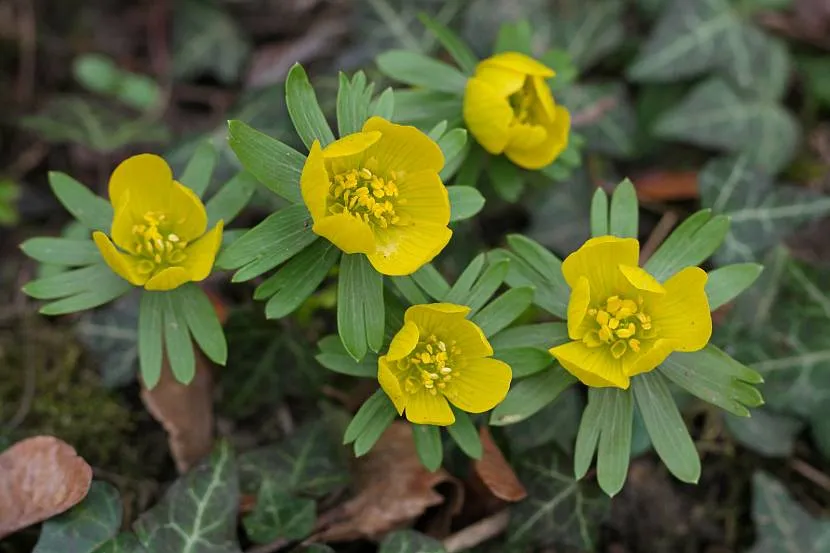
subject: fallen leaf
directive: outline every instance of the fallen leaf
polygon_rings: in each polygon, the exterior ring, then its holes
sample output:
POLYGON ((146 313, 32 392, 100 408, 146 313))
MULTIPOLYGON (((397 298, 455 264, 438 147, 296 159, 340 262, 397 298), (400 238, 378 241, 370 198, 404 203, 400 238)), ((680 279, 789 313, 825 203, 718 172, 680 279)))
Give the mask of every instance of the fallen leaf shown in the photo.
POLYGON ((652 171, 639 176, 634 180, 638 198, 643 202, 657 202, 689 200, 698 198, 697 172, 691 171, 652 171))
POLYGON ((356 493, 353 498, 321 516, 318 521, 318 528, 323 529, 314 537, 314 541, 348 541, 358 539, 377 540, 390 531, 408 526, 430 507, 446 503, 446 498, 434 489, 440 484, 449 484, 462 493, 461 483, 442 468, 433 473, 424 468, 416 454, 411 426, 402 422, 395 422, 386 431, 369 454, 356 460, 353 468, 356 493))
POLYGON ((59 514, 79 503, 88 493, 92 479, 92 469, 69 444, 50 436, 37 436, 16 443, 0 455, 0 538, 26 527, 59 514))
POLYGON ((165 359, 163 363, 160 380, 152 390, 147 390, 142 381, 141 398, 148 411, 166 430, 171 453, 179 473, 184 473, 209 454, 213 446, 214 417, 212 396, 213 384, 210 368, 202 355, 197 354, 195 375, 190 384, 184 385, 177 381, 165 359))
POLYGON ((474 462, 474 468, 476 473, 492 494, 496 497, 505 501, 512 502, 520 501, 527 496, 527 492, 511 467, 494 441, 487 426, 482 426, 479 432, 483 450, 482 458, 474 462))

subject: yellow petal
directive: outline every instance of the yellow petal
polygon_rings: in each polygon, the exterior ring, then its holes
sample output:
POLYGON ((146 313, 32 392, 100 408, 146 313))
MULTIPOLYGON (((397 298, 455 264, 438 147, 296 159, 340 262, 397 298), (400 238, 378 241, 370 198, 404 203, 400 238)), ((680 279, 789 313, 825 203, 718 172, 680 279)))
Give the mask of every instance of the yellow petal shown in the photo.
POLYGON ((186 247, 185 251, 186 257, 181 266, 188 272, 189 280, 198 282, 203 280, 209 276, 222 241, 223 225, 223 221, 220 220, 211 230, 196 241, 186 247))
POLYGON ((505 149, 505 155, 515 164, 526 169, 535 170, 546 166, 553 162, 561 153, 567 147, 570 129, 570 114, 563 106, 555 106, 555 118, 546 128, 546 138, 539 145, 529 149, 523 149, 508 145, 505 149))
POLYGON ((132 189, 133 195, 143 195, 161 197, 166 197, 173 180, 172 170, 164 159, 154 154, 140 154, 129 158, 121 162, 112 173, 109 183, 109 192, 110 200, 113 205, 118 205, 124 192, 132 189))
POLYGON ((181 240, 190 241, 197 239, 204 234, 207 228, 207 215, 205 207, 201 200, 192 190, 178 182, 174 181, 173 190, 170 195, 170 207, 164 212, 172 219, 174 232, 178 235, 181 240))
POLYGON ((393 403, 399 415, 402 415, 406 406, 407 395, 402 390, 398 379, 391 370, 387 362, 387 357, 383 356, 378 359, 378 380, 381 387, 393 403))
POLYGON ((587 329, 581 328, 587 312, 591 297, 590 284, 587 277, 581 276, 572 291, 568 304, 567 317, 568 333, 570 338, 574 340, 580 340, 584 335, 587 329))
POLYGON ((113 243, 103 232, 95 231, 93 234, 93 239, 101 254, 105 262, 110 268, 114 272, 119 276, 134 285, 141 286, 146 282, 149 275, 143 275, 138 272, 136 268, 137 260, 131 256, 118 251, 113 243))
POLYGON ((145 283, 145 289, 152 291, 166 291, 174 289, 190 281, 190 277, 188 271, 181 267, 168 267, 157 273, 145 283))
POLYGON ((410 354, 417 345, 419 338, 419 330, 417 325, 411 321, 406 321, 404 325, 401 329, 393 338, 389 346, 388 352, 385 357, 390 361, 395 361, 403 358, 410 354))
POLYGON ((441 426, 449 426, 455 422, 455 417, 445 397, 439 393, 432 395, 424 389, 408 396, 405 413, 407 419, 411 422, 418 424, 429 424, 441 426))
POLYGON ((338 214, 324 217, 315 221, 312 228, 313 232, 327 239, 344 252, 349 254, 356 253, 367 253, 375 251, 376 247, 374 235, 370 226, 361 220, 346 214, 338 214))
POLYGON ((609 296, 621 293, 630 286, 619 269, 620 265, 636 266, 638 262, 639 250, 639 244, 635 238, 619 238, 611 236, 605 236, 590 239, 575 252, 570 255, 563 261, 562 268, 564 278, 571 287, 575 287, 580 277, 584 276, 588 279, 593 297, 600 301, 609 296))
POLYGON ((420 171, 408 174, 398 181, 399 198, 406 202, 396 208, 396 213, 409 216, 415 222, 427 222, 439 224, 445 226, 449 223, 450 215, 450 204, 447 190, 437 173, 432 171, 420 171))
POLYGON ((131 253, 135 253, 135 247, 138 237, 134 234, 133 229, 136 224, 146 223, 142 217, 135 219, 133 213, 128 207, 130 195, 130 191, 126 189, 119 197, 119 203, 113 205, 114 213, 111 229, 111 235, 114 242, 117 246, 123 250, 131 253))
POLYGON ((529 75, 533 75, 548 78, 555 76, 555 72, 550 68, 533 58, 521 53, 512 51, 498 54, 484 60, 479 65, 482 67, 494 66, 508 69, 529 75))
POLYGON ((581 342, 574 341, 553 348, 549 350, 564 368, 586 385, 596 387, 617 387, 626 389, 630 386, 628 376, 624 373, 622 360, 614 359, 606 347, 589 348, 581 342))
POLYGON ((631 359, 633 361, 625 363, 624 370, 628 376, 632 376, 653 370, 663 362, 671 353, 677 349, 677 344, 674 340, 658 339, 647 349, 642 349, 639 356, 635 357, 631 356, 626 358, 626 360, 631 359))
POLYGON ((377 241, 375 251, 366 255, 376 271, 386 275, 397 276, 408 275, 418 270, 440 253, 450 240, 452 231, 444 225, 433 223, 416 221, 412 225, 391 227, 382 231, 378 230, 376 235, 377 241))
POLYGON ((514 118, 513 110, 507 98, 501 95, 499 91, 487 82, 475 77, 468 79, 463 100, 463 118, 468 129, 482 147, 491 154, 501 154, 509 142, 509 127, 514 118))
POLYGON ((326 201, 329 194, 330 181, 319 141, 315 140, 303 167, 300 183, 302 198, 312 217, 315 222, 322 220, 326 214, 326 201))
POLYGON ((619 269, 623 274, 627 281, 639 291, 644 291, 656 294, 665 294, 666 290, 655 278, 646 271, 638 266, 620 265, 619 269))
POLYGON ((546 141, 547 137, 547 130, 542 126, 535 124, 514 123, 509 130, 509 137, 506 151, 513 150, 530 150, 534 149, 546 141))
POLYGON ((480 413, 490 410, 502 401, 509 390, 512 374, 510 366, 503 362, 492 358, 481 358, 472 360, 461 369, 459 376, 454 376, 448 385, 447 392, 447 399, 460 409, 472 413, 480 413))
POLYGON ((443 168, 445 160, 441 150, 436 143, 424 133, 415 127, 395 124, 374 115, 363 126, 363 132, 379 131, 383 136, 370 148, 363 154, 368 158, 375 157, 382 171, 391 171, 407 173, 422 171, 432 171, 437 173, 443 168))
POLYGON ((330 144, 322 150, 324 158, 329 159, 355 156, 363 153, 371 146, 377 142, 382 137, 382 133, 377 131, 370 131, 366 132, 357 132, 346 136, 330 144))
MULTIPOLYGON (((536 111, 537 116, 540 116, 551 123, 557 116, 556 108, 552 93, 545 79, 539 76, 530 78, 537 102, 534 106, 538 111, 536 111)), ((568 112, 562 108, 566 113, 568 112)))
POLYGON ((407 309, 405 316, 405 321, 413 321, 419 324, 425 317, 434 316, 431 314, 448 315, 463 318, 471 311, 471 307, 448 303, 443 302, 441 303, 436 303, 415 305, 407 309))
POLYGON ((487 83, 502 97, 506 98, 522 89, 527 77, 524 73, 510 69, 493 65, 483 66, 480 63, 475 72, 475 78, 479 79, 487 83))
POLYGON ((653 301, 649 311, 659 337, 676 341, 676 350, 687 352, 701 350, 708 342, 712 333, 712 321, 707 297, 704 288, 708 277, 705 271, 697 267, 687 267, 676 274, 664 283, 667 294, 653 301))

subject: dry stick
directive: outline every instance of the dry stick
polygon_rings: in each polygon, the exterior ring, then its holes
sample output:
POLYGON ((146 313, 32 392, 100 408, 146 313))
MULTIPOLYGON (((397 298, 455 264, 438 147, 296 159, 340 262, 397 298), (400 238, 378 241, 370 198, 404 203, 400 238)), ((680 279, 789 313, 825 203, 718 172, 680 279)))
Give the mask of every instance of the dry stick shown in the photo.
POLYGON ((578 112, 574 113, 571 122, 574 128, 586 126, 601 119, 606 112, 616 107, 618 102, 614 96, 607 96, 602 98, 578 112))
POLYGON ((273 542, 253 547, 246 550, 245 553, 273 553, 279 550, 288 545, 291 541, 282 538, 273 542))
POLYGON ((792 459, 790 462, 790 466, 798 473, 807 478, 827 491, 830 491, 830 477, 826 474, 805 462, 799 459, 792 459))
POLYGON ((640 253, 640 264, 642 267, 645 263, 669 235, 679 219, 678 214, 674 211, 666 211, 663 215, 655 228, 643 246, 640 253))
POLYGON ((442 542, 448 553, 455 553, 478 545, 502 533, 507 527, 509 520, 509 511, 506 509, 481 520, 448 537, 442 542))

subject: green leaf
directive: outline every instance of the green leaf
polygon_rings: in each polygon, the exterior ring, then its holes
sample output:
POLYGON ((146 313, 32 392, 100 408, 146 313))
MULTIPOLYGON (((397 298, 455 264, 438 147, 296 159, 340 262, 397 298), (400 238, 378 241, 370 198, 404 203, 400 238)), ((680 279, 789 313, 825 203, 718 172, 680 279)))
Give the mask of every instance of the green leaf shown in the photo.
POLYGON ((530 417, 555 400, 563 391, 576 382, 575 378, 559 366, 555 366, 554 368, 535 374, 512 385, 506 397, 493 411, 490 418, 490 425, 501 426, 514 424, 530 417))
POLYGON ((49 184, 54 194, 60 202, 69 212, 73 217, 90 230, 99 230, 108 234, 112 223, 113 217, 113 207, 106 201, 92 192, 85 186, 66 174, 54 171, 49 171, 49 184))
POLYGON ((515 165, 504 156, 495 156, 490 158, 490 161, 487 173, 491 184, 498 195, 507 202, 516 203, 524 190, 525 186, 523 175, 515 165))
POLYGON ((729 217, 722 215, 712 215, 711 210, 705 209, 698 212, 688 218, 678 227, 673 231, 667 239, 647 261, 644 268, 659 281, 663 282, 683 268, 699 265, 715 252, 723 242, 725 237, 729 231, 730 224, 729 217))
POLYGON ((243 523, 247 535, 255 543, 262 544, 274 542, 279 539, 296 540, 302 539, 309 535, 313 530, 316 519, 316 505, 313 499, 294 497, 281 491, 281 487, 269 478, 265 478, 258 491, 255 509, 243 518, 243 523))
POLYGON ((195 283, 188 283, 170 292, 177 296, 176 300, 183 313, 189 331, 200 348, 210 360, 222 366, 226 364, 228 352, 225 336, 215 308, 205 292, 195 283))
POLYGON ((383 390, 379 389, 360 408, 350 423, 345 432, 343 443, 346 444, 354 442, 354 450, 355 456, 359 457, 367 453, 391 424, 398 414, 393 404, 383 390))
POLYGON ((88 265, 103 262, 98 249, 92 241, 87 239, 79 240, 66 238, 36 237, 24 241, 20 246, 21 250, 29 257, 42 263, 71 267, 88 265))
POLYGON ((671 473, 683 482, 697 483, 700 477, 701 465, 697 451, 670 391, 666 379, 657 371, 636 376, 631 382, 635 399, 654 448, 671 473))
POLYGON ((215 448, 209 459, 187 473, 169 488, 160 502, 140 516, 134 524, 135 531, 144 546, 151 552, 228 553, 241 553, 236 536, 237 517, 240 495, 234 454, 227 442, 222 440, 215 448))
POLYGON ((472 321, 480 327, 485 336, 490 336, 500 331, 508 326, 514 321, 531 305, 533 298, 533 288, 525 287, 511 289, 498 297, 472 317, 472 321))
POLYGON ((509 444, 509 450, 515 458, 538 446, 555 444, 559 449, 571 456, 573 452, 577 432, 584 407, 583 390, 576 386, 571 386, 565 390, 553 401, 539 411, 535 415, 515 424, 504 426, 502 430, 509 444))
POLYGON ((723 35, 727 48, 721 54, 718 65, 723 75, 732 81, 737 88, 746 96, 755 97, 772 102, 779 102, 787 89, 792 70, 792 63, 786 44, 762 31, 754 24, 748 22, 737 25, 735 29, 723 35))
POLYGON ((528 55, 533 55, 532 47, 533 30, 528 20, 523 19, 513 22, 503 22, 499 29, 494 48, 494 53, 500 53, 514 51, 528 55))
POLYGON ((389 278, 408 303, 414 305, 429 303, 430 299, 426 296, 415 282, 410 276, 389 277, 389 278))
POLYGON ((555 447, 542 446, 517 456, 514 462, 517 475, 528 491, 528 498, 512 507, 507 531, 509 544, 533 543, 537 548, 566 547, 581 551, 596 551, 599 527, 609 514, 610 504, 609 499, 601 494, 595 483, 577 481, 569 474, 568 461, 555 447))
POLYGON ((567 324, 563 322, 556 322, 552 323, 542 323, 518 326, 506 329, 496 334, 490 338, 490 343, 495 350, 504 349, 529 347, 547 349, 565 343, 570 340, 567 330, 567 324))
POLYGON ((445 182, 456 172, 463 160, 464 154, 469 148, 467 141, 468 138, 466 129, 458 128, 454 128, 444 134, 437 142, 445 158, 445 164, 440 175, 445 182))
POLYGON ((395 94, 392 88, 388 86, 372 103, 370 109, 370 113, 388 120, 392 120, 395 114, 395 94))
POLYGON ((129 292, 133 288, 130 284, 111 272, 97 285, 88 290, 46 304, 38 311, 43 315, 61 315, 86 310, 107 304, 129 292))
POLYGON ((506 363, 511 366, 513 379, 518 379, 526 377, 539 372, 553 365, 554 359, 547 349, 528 347, 517 348, 501 349, 496 351, 494 357, 506 363))
POLYGON ((461 122, 462 106, 462 100, 458 95, 428 90, 419 90, 396 90, 394 97, 394 121, 400 123, 414 124, 420 128, 429 128, 441 121, 454 121, 461 122))
POLYGON ((470 149, 459 168, 454 180, 455 186, 464 186, 473 188, 477 188, 479 182, 479 178, 484 168, 484 162, 487 155, 485 151, 474 141, 469 142, 470 149))
POLYGON ((286 78, 286 105, 291 119, 298 134, 306 147, 310 149, 314 141, 318 140, 323 148, 335 140, 334 136, 318 103, 315 92, 302 65, 295 63, 290 70, 286 78))
POLYGON ((208 216, 208 224, 211 228, 221 220, 226 225, 235 219, 248 203, 256 190, 257 180, 249 173, 242 171, 225 183, 205 205, 208 216))
POLYGON ((557 15, 552 21, 552 46, 566 50, 575 65, 584 71, 619 48, 623 42, 625 31, 623 23, 623 2, 611 1, 588 3, 578 0, 569 0, 558 7, 557 15))
POLYGON ((29 282, 23 288, 24 293, 36 299, 52 299, 69 296, 98 288, 115 276, 106 264, 97 264, 56 274, 51 276, 29 282))
POLYGON ((764 403, 761 394, 753 385, 763 381, 758 373, 736 361, 731 357, 711 344, 702 350, 688 353, 676 352, 669 356, 658 369, 662 374, 690 393, 731 413, 745 417, 750 415, 747 407, 756 407, 764 403))
POLYGON ((574 459, 574 474, 577 479, 582 479, 587 473, 596 452, 601 432, 607 416, 606 411, 606 403, 603 396, 598 394, 595 388, 588 388, 588 402, 584 410, 580 421, 575 444, 574 459))
POLYGON ((476 281, 464 299, 458 303, 470 307, 470 317, 474 316, 492 297, 501 286, 505 279, 509 268, 509 260, 501 260, 490 265, 481 275, 476 281))
POLYGON ((483 453, 483 449, 479 434, 470 416, 465 412, 451 404, 450 405, 455 417, 455 423, 446 427, 449 434, 453 440, 466 455, 474 459, 481 459, 483 453))
POLYGON ((313 243, 318 237, 311 229, 311 217, 304 205, 295 205, 283 209, 272 214, 221 252, 216 263, 220 268, 229 269, 242 268, 234 275, 233 282, 240 282, 252 279, 286 261, 313 243))
POLYGON ((357 361, 347 352, 340 339, 337 335, 323 337, 318 344, 321 351, 315 358, 321 365, 332 371, 353 376, 376 379, 378 372, 378 361, 377 356, 369 354, 364 357, 361 361, 357 361))
POLYGON ((416 424, 412 424, 412 430, 416 452, 423 465, 431 472, 435 472, 440 468, 443 461, 443 450, 439 427, 431 425, 416 424))
POLYGON ((680 104, 662 115, 654 127, 655 134, 662 138, 684 141, 698 146, 743 154, 749 164, 754 165, 769 173, 776 173, 789 163, 796 151, 801 133, 800 127, 794 116, 776 103, 740 97, 732 88, 719 78, 713 77, 697 85, 680 104))
POLYGON ((830 198, 803 187, 774 185, 768 174, 752 169, 747 158, 713 160, 707 164, 700 173, 698 179, 702 205, 711 208, 713 212, 728 216, 730 220, 730 229, 723 247, 714 257, 718 265, 739 262, 755 261, 771 247, 786 238, 802 225, 827 215, 830 211, 830 198))
POLYGON ((715 270, 709 273, 705 287, 705 291, 709 302, 710 309, 714 310, 726 304, 752 285, 760 275, 763 270, 763 266, 755 263, 732 264, 715 270))
POLYGON ((388 50, 377 57, 376 62, 381 72, 391 79, 414 86, 436 91, 445 92, 461 95, 465 91, 467 77, 452 66, 419 53, 405 50, 388 50))
POLYGON ((326 240, 317 240, 292 258, 274 274, 257 287, 254 295, 254 299, 268 299, 265 308, 266 317, 270 319, 282 318, 293 312, 308 299, 324 280, 333 266, 340 257, 340 250, 332 244, 326 240))
POLYGON ((147 112, 157 105, 163 94, 161 88, 152 78, 123 69, 112 59, 104 55, 96 53, 78 55, 73 61, 72 70, 75 80, 88 90, 97 94, 110 97, 124 104, 137 110, 147 112))
POLYGON ((484 266, 486 256, 484 253, 480 253, 470 262, 458 278, 449 291, 443 298, 444 302, 463 305, 468 297, 473 286, 479 277, 484 266))
MULTIPOLYGON (((144 292, 137 291, 103 307, 87 311, 79 316, 74 325, 74 330, 82 344, 100 367, 101 383, 107 390, 132 384, 135 380, 139 367, 139 339, 137 331, 139 324, 140 298, 144 292)), ((159 325, 158 336, 161 337, 161 329, 159 325)))
POLYGON ((426 133, 429 138, 434 141, 438 141, 443 135, 446 131, 448 124, 446 120, 441 120, 443 121, 438 122, 435 126, 426 133))
POLYGON ((450 222, 465 220, 473 217, 481 211, 485 204, 485 199, 481 193, 476 189, 468 186, 456 186, 447 186, 451 208, 450 222))
POLYGON ((638 234, 639 206, 635 189, 633 184, 629 179, 625 179, 617 185, 611 198, 609 217, 609 232, 617 237, 626 238, 637 238, 638 234))
POLYGON ((163 292, 152 292, 144 290, 141 293, 141 301, 139 309, 138 334, 138 352, 141 376, 147 389, 153 389, 160 379, 162 364, 162 340, 164 329, 165 298, 163 292))
POLYGON ((768 457, 789 457, 793 455, 797 437, 803 430, 805 426, 804 421, 788 415, 784 415, 762 407, 753 410, 751 417, 737 417, 729 414, 725 418, 726 426, 736 441, 745 447, 761 455, 768 457))
POLYGON ((630 458, 633 415, 633 397, 630 391, 613 388, 590 388, 589 393, 589 406, 592 400, 602 402, 603 415, 600 422, 602 426, 600 433, 597 454, 597 479, 600 487, 607 494, 612 497, 622 489, 627 476, 630 458))
POLYGON ((195 358, 192 342, 187 323, 182 297, 174 291, 164 293, 162 300, 164 307, 163 321, 165 349, 171 370, 176 380, 185 385, 190 383, 195 375, 195 358))
POLYGON ((202 197, 208 188, 218 157, 218 152, 212 143, 208 139, 199 144, 187 164, 179 180, 183 184, 192 190, 197 196, 202 197))
POLYGON ((826 550, 827 544, 830 540, 830 522, 823 518, 814 517, 792 499, 783 485, 763 472, 756 472, 753 477, 752 515, 756 528, 757 541, 747 553, 779 553, 783 552, 812 553, 821 553, 826 550))
MULTIPOLYGON (((554 49, 546 51, 541 57, 540 61, 555 71, 556 75, 546 80, 552 92, 556 95, 562 90, 571 85, 578 78, 579 71, 567 50, 563 49, 554 49)), ((574 141, 569 140, 568 148, 560 154, 560 159, 567 154, 574 141)))
POLYGON ((587 119, 589 122, 580 124, 574 123, 574 128, 586 139, 586 148, 618 159, 627 159, 635 153, 635 138, 637 131, 637 117, 629 98, 624 84, 619 81, 599 84, 573 84, 559 91, 557 99, 568 108, 574 118, 581 113, 599 115, 587 119))
POLYGON ((466 43, 457 35, 447 27, 434 19, 430 18, 427 14, 421 13, 418 18, 424 25, 439 41, 466 75, 472 75, 474 72, 479 60, 466 43))
POLYGON ((592 198, 590 214, 591 236, 594 237, 603 236, 609 234, 609 205, 608 196, 602 188, 597 188, 592 198))
POLYGON ((375 352, 379 351, 382 344, 384 331, 383 278, 370 264, 363 254, 344 254, 341 259, 338 287, 337 315, 338 329, 346 350, 358 361, 364 357, 368 348, 375 352))
POLYGON ((301 203, 300 179, 306 156, 276 139, 254 129, 242 121, 232 120, 228 123, 229 134, 228 143, 244 168, 266 187, 278 195, 292 203, 301 203))
POLYGON ((336 102, 337 106, 337 112, 338 132, 341 137, 360 131, 364 123, 368 119, 374 84, 367 84, 366 75, 361 71, 357 71, 350 81, 344 73, 339 73, 339 85, 336 102))
POLYGON ((427 264, 411 275, 417 284, 428 294, 435 299, 440 301, 449 293, 450 287, 444 278, 432 264, 427 264))
POLYGON ((400 530, 387 535, 380 544, 378 553, 447 553, 441 542, 413 530, 400 530))

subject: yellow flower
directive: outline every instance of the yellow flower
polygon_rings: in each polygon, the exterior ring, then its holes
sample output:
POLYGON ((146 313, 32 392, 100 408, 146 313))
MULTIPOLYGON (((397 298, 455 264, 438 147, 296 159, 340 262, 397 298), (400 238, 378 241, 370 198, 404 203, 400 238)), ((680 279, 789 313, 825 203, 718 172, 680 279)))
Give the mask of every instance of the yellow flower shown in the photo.
POLYGON ((403 328, 395 335, 385 356, 379 358, 378 381, 401 415, 405 412, 408 420, 416 424, 451 425, 456 421, 448 401, 460 409, 472 413, 480 413, 491 409, 503 400, 509 388, 512 375, 510 365, 492 358, 493 349, 479 327, 465 318, 471 308, 447 303, 411 306, 405 313, 403 328))
POLYGON ((554 71, 534 59, 517 52, 505 52, 479 62, 474 76, 468 80, 464 97, 463 114, 467 127, 482 147, 490 153, 496 155, 504 153, 514 164, 527 169, 539 169, 552 163, 567 146, 570 127, 570 115, 564 107, 556 105, 545 79, 555 76, 554 71))
POLYGON ((142 154, 125 159, 112 173, 109 184, 109 196, 114 209, 114 215, 111 231, 112 241, 104 232, 93 232, 93 238, 107 265, 117 274, 132 284, 151 290, 170 290, 190 281, 202 281, 209 275, 221 242, 223 226, 222 220, 206 234, 207 215, 201 200, 190 189, 175 181, 169 166, 161 157, 150 154, 142 154))
POLYGON ((552 348, 550 352, 563 367, 588 386, 629 388, 629 377, 653 370, 674 351, 696 351, 705 347, 712 333, 712 320, 704 287, 707 280, 707 272, 697 267, 685 268, 661 284, 638 265, 639 243, 634 239, 603 236, 590 239, 578 250, 566 258, 562 265, 563 275, 572 290, 568 306, 567 325, 571 342, 552 348))
POLYGON ((312 146, 301 176, 301 190, 304 201, 312 216, 314 233, 324 237, 347 254, 364 253, 378 272, 388 275, 409 275, 433 259, 447 245, 452 233, 449 229, 450 205, 447 191, 438 174, 444 163, 444 157, 436 143, 416 128, 394 124, 379 117, 372 117, 365 124, 362 131, 346 136, 322 149, 316 140, 312 146))

